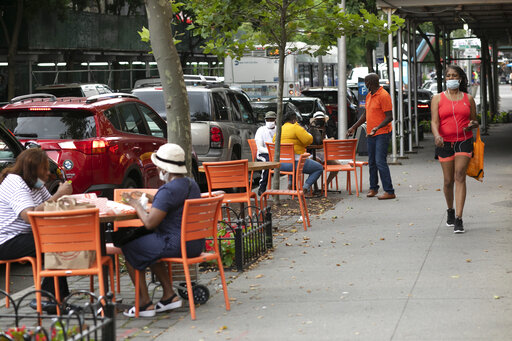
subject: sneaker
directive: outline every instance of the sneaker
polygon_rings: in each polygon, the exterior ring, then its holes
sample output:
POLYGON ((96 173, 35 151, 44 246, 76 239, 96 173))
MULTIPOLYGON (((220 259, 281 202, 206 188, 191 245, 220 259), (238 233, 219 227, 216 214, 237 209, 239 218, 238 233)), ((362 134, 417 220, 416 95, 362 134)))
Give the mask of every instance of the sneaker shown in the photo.
POLYGON ((455 218, 454 231, 454 233, 464 233, 465 231, 463 226, 463 222, 461 218, 455 218))
POLYGON ((447 209, 447 217, 446 226, 453 227, 455 226, 455 211, 452 207, 451 209, 447 209))

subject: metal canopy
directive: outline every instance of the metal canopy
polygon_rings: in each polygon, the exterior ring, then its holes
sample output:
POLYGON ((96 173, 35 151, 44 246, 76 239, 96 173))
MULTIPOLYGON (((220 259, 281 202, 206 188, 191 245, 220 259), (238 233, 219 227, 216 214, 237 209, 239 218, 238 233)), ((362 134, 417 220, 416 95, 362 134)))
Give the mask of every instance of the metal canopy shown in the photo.
POLYGON ((423 0, 377 0, 377 7, 384 9, 390 8, 396 10, 395 14, 405 19, 409 19, 417 23, 426 22, 432 22, 436 25, 442 26, 444 31, 450 31, 456 29, 463 28, 463 24, 467 24, 474 34, 480 37, 486 37, 490 40, 496 40, 499 45, 512 45, 512 0, 432 0, 427 1, 423 0))

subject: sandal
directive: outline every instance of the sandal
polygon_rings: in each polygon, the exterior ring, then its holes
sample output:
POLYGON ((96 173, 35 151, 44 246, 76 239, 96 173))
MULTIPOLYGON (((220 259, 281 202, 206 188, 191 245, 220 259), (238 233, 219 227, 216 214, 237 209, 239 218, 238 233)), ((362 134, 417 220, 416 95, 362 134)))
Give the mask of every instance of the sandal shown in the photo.
POLYGON ((173 302, 174 298, 178 296, 175 294, 168 299, 163 301, 161 300, 157 303, 155 307, 155 311, 158 313, 167 311, 179 308, 182 306, 182 301, 181 299, 177 301, 173 302))
MULTIPOLYGON (((153 317, 157 314, 156 313, 155 309, 150 310, 146 310, 154 303, 150 302, 149 303, 143 306, 139 307, 139 317, 153 317)), ((129 317, 135 317, 135 306, 133 306, 129 309, 124 311, 122 315, 129 317)))

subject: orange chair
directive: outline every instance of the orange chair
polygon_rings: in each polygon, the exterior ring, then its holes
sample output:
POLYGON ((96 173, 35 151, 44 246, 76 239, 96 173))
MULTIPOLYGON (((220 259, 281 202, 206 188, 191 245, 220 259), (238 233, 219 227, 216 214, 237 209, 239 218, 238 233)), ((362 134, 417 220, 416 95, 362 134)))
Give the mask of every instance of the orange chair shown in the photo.
POLYGON ((234 161, 216 162, 203 162, 203 166, 207 177, 208 191, 210 196, 214 196, 213 192, 217 189, 236 188, 245 189, 245 192, 235 193, 226 193, 223 197, 223 203, 227 204, 234 203, 246 203, 249 207, 251 204, 251 197, 257 205, 257 197, 256 193, 252 192, 249 184, 248 175, 248 160, 232 160, 234 161))
POLYGON ((304 178, 303 169, 305 161, 309 156, 309 153, 305 153, 300 156, 297 166, 296 181, 295 190, 277 190, 271 189, 266 191, 261 195, 260 200, 260 206, 262 209, 267 206, 267 202, 268 196, 273 195, 289 195, 293 197, 296 196, 298 197, 300 207, 304 230, 311 226, 308 211, 303 189, 304 178), (307 225, 305 224, 307 219, 307 225))
MULTIPOLYGON (((0 265, 4 263, 6 268, 5 271, 5 291, 8 295, 10 292, 10 269, 11 263, 19 262, 20 263, 30 262, 32 270, 34 281, 36 278, 36 258, 27 256, 19 258, 15 259, 5 260, 0 260, 0 265)), ((5 301, 6 299, 6 308, 9 308, 10 304, 10 300, 6 295, 5 301)))
MULTIPOLYGON (((252 159, 252 162, 256 162, 257 160, 257 147, 255 139, 247 139, 248 143, 250 147, 252 159)), ((253 179, 253 171, 251 171, 251 177, 250 175, 251 183, 251 185, 254 180, 253 179)))
MULTIPOLYGON (((113 243, 106 243, 106 250, 108 255, 114 255, 114 260, 116 280, 116 291, 120 294, 120 280, 119 259, 119 255, 122 255, 122 251, 121 248, 114 246, 113 243)), ((114 201, 121 201, 123 193, 130 193, 136 191, 148 194, 155 195, 158 189, 139 188, 115 188, 114 191, 114 201)), ((113 224, 113 229, 115 233, 119 228, 126 227, 139 227, 144 225, 140 219, 130 219, 132 220, 116 221, 113 224)))
MULTIPOLYGON (((282 164, 285 163, 292 163, 292 171, 280 171, 280 175, 292 175, 292 190, 296 189, 295 184, 295 176, 296 172, 295 159, 295 155, 294 148, 292 143, 282 143, 280 146, 280 158, 279 162, 282 164)), ((266 143, 269 154, 269 159, 275 162, 275 143, 266 143)), ((269 175, 268 184, 267 188, 271 189, 271 177, 274 172, 273 170, 269 170, 269 175)))
MULTIPOLYGON (((218 265, 224 295, 226 310, 230 310, 230 305, 224 271, 220 254, 217 236, 217 217, 219 216, 223 199, 222 195, 213 197, 196 199, 188 199, 185 202, 181 227, 181 243, 182 257, 168 258, 160 259, 168 264, 169 274, 172 282, 172 263, 179 263, 183 264, 187 288, 188 297, 190 308, 191 320, 196 319, 194 298, 189 267, 190 265, 201 263, 212 260, 216 260, 218 265), (199 257, 188 258, 186 250, 186 242, 203 238, 213 238, 213 253, 202 253, 199 257)), ((138 283, 137 272, 135 283, 138 283)), ((138 307, 137 300, 134 307, 138 307)))
POLYGON ((327 173, 334 171, 347 171, 347 185, 350 195, 351 193, 350 172, 354 171, 356 191, 358 197, 359 195, 359 190, 357 178, 357 167, 353 165, 356 161, 355 159, 357 139, 349 139, 345 140, 323 140, 324 150, 324 193, 327 198, 327 173), (342 160, 349 163, 343 164, 326 164, 330 160, 342 160))
MULTIPOLYGON (((113 265, 110 256, 102 256, 101 234, 99 222, 99 208, 51 212, 29 211, 28 215, 32 228, 36 250, 36 269, 35 286, 36 290, 41 290, 41 277, 54 277, 54 282, 56 299, 60 304, 61 300, 59 289, 58 276, 87 276, 98 275, 100 296, 105 296, 106 292, 103 270, 103 265, 108 265, 112 292, 114 292, 113 273, 113 265), (88 268, 82 269, 43 269, 42 258, 44 253, 53 252, 70 252, 73 251, 96 251, 96 261, 88 268)), ((37 293, 37 311, 42 314, 41 293, 37 293)))

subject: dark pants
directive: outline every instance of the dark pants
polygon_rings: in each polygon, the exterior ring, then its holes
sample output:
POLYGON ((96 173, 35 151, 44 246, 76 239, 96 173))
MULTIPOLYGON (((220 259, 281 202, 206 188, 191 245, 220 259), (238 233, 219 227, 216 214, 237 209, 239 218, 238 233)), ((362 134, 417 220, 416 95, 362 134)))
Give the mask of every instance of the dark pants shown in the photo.
POLYGON ((378 191, 379 187, 378 183, 379 175, 384 191, 394 195, 394 189, 392 183, 390 172, 386 159, 391 133, 383 134, 375 136, 367 136, 368 158, 370 184, 370 189, 373 190, 378 191))
MULTIPOLYGON (((262 192, 266 191, 267 187, 268 180, 268 176, 269 170, 263 170, 259 184, 259 190, 262 192)), ((269 154, 265 153, 262 153, 257 156, 258 161, 269 161, 269 154)))
MULTIPOLYGON (((34 242, 33 235, 31 234, 20 234, 13 238, 12 238, 0 245, 0 260, 7 260, 19 258, 27 256, 36 257, 35 243, 34 242)), ((58 277, 61 299, 69 295, 69 290, 66 277, 58 277)), ((54 283, 53 278, 49 277, 45 277, 42 282, 41 289, 55 294, 54 283)))

